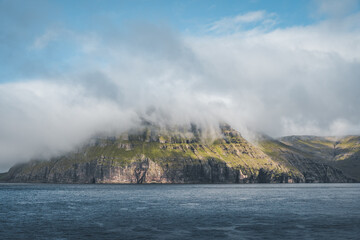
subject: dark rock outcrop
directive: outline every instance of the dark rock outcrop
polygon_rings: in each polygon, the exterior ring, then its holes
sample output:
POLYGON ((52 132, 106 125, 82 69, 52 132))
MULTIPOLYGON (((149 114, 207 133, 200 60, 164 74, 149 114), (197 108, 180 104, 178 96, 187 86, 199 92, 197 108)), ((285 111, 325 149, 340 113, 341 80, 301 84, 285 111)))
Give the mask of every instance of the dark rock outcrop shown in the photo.
POLYGON ((2 181, 13 182, 30 182, 53 183, 135 183, 139 184, 144 183, 275 183, 302 182, 302 179, 297 177, 293 178, 287 173, 276 174, 272 171, 261 168, 259 171, 246 175, 239 169, 235 169, 229 166, 225 163, 210 159, 203 161, 195 159, 178 159, 176 166, 168 164, 161 166, 150 159, 144 157, 126 166, 121 166, 116 162, 109 160, 94 160, 86 163, 74 164, 66 169, 62 166, 62 162, 58 160, 53 160, 44 164, 44 162, 34 161, 30 165, 45 165, 29 171, 29 165, 23 164, 15 166, 3 177, 2 181))

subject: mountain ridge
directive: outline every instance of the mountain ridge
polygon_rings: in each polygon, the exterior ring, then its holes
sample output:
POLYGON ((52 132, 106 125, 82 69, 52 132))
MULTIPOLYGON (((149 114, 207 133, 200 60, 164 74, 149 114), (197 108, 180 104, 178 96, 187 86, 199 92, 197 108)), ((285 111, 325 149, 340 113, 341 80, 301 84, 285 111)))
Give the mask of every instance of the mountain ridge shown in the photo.
POLYGON ((59 183, 262 183, 321 182, 354 182, 355 178, 346 175, 336 166, 321 158, 317 159, 310 153, 291 145, 290 141, 285 138, 278 140, 267 138, 259 141, 257 145, 253 145, 242 137, 240 133, 236 131, 226 124, 220 124, 219 128, 214 130, 202 129, 193 124, 187 127, 163 128, 147 124, 143 128, 133 130, 115 137, 94 138, 78 150, 47 160, 34 160, 27 163, 15 165, 6 173, 0 175, 0 180, 8 182, 36 182, 59 183))
POLYGON ((338 168, 350 177, 360 181, 360 136, 354 135, 350 135, 338 137, 334 136, 324 136, 326 137, 304 135, 306 136, 290 136, 279 138, 279 141, 287 145, 295 148, 308 154, 310 158, 315 159, 320 159, 326 162, 332 166, 338 168))

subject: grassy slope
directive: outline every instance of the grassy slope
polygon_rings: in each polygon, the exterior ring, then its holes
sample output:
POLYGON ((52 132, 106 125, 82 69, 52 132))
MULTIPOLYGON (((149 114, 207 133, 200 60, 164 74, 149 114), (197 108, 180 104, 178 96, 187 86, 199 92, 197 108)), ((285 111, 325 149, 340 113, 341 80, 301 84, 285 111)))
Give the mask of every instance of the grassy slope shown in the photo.
POLYGON ((295 173, 300 174, 299 169, 295 166, 289 162, 285 155, 282 153, 298 153, 298 151, 297 150, 282 143, 273 139, 266 139, 259 142, 259 146, 262 151, 269 156, 275 161, 276 161, 285 166, 295 173))
POLYGON ((326 161, 335 167, 339 168, 347 175, 360 181, 360 136, 348 136, 340 138, 328 137, 300 136, 292 136, 290 137, 280 138, 281 143, 294 148, 300 151, 308 153, 310 157, 314 159, 326 161))
POLYGON ((348 136, 343 138, 342 138, 340 142, 337 144, 336 149, 336 162, 334 162, 334 166, 335 166, 341 169, 346 173, 351 176, 360 181, 360 137, 358 136, 348 136))
MULTIPOLYGON (((21 166, 21 170, 24 175, 45 167, 50 168, 56 166, 57 169, 65 169, 72 168, 74 164, 88 162, 92 160, 96 160, 103 159, 103 164, 114 162, 122 166, 125 166, 144 157, 149 158, 162 166, 169 166, 174 168, 181 167, 184 161, 192 164, 196 164, 209 159, 226 162, 228 166, 236 169, 240 169, 245 175, 257 173, 261 167, 270 170, 276 174, 280 174, 287 171, 291 175, 298 172, 295 168, 291 168, 292 171, 280 161, 274 161, 257 147, 253 146, 233 130, 229 129, 222 129, 223 137, 213 141, 204 141, 194 134, 189 136, 185 136, 177 132, 159 134, 154 137, 152 133, 146 128, 145 131, 124 137, 96 139, 96 143, 90 144, 66 155, 51 159, 50 161, 35 161, 21 166)), ((17 167, 12 170, 16 171, 17 167)))
POLYGON ((114 143, 104 142, 97 146, 86 147, 78 153, 74 154, 69 157, 71 163, 88 161, 90 159, 98 159, 102 157, 115 161, 124 166, 144 156, 151 159, 162 166, 167 165, 175 167, 179 163, 179 159, 191 161, 195 165, 197 160, 204 161, 211 159, 226 162, 228 166, 252 172, 263 167, 272 170, 276 170, 285 171, 285 168, 274 162, 264 154, 244 141, 227 142, 218 141, 212 144, 206 144, 198 142, 186 143, 169 143, 151 142, 128 140, 118 140, 114 143), (130 146, 128 150, 122 146, 130 146))

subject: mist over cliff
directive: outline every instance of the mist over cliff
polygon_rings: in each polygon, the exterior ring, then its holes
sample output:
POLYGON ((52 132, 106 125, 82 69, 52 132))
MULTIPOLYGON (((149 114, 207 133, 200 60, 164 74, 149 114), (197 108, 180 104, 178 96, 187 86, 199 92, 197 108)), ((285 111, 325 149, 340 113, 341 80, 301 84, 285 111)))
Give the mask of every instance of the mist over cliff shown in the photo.
POLYGON ((217 19, 199 27, 196 32, 179 31, 168 25, 159 23, 155 24, 138 21, 115 24, 112 19, 102 18, 92 27, 80 31, 70 25, 63 24, 41 25, 42 21, 52 17, 48 15, 23 15, 25 19, 16 18, 17 14, 31 11, 25 8, 14 8, 10 1, 2 1, 0 5, 0 20, 11 21, 13 29, 4 28, 0 30, 13 52, 5 51, 10 71, 13 67, 19 73, 12 81, 5 79, 0 85, 0 169, 7 170, 13 163, 39 157, 49 157, 71 150, 97 135, 115 135, 139 126, 143 119, 161 126, 196 124, 205 129, 214 129, 222 122, 228 123, 246 138, 255 130, 275 137, 296 134, 333 135, 358 134, 360 130, 359 93, 360 61, 360 14, 346 7, 334 15, 334 9, 320 4, 317 8, 323 17, 315 23, 303 26, 281 27, 277 14, 260 10, 217 19), (23 29, 25 24, 43 27, 33 35, 23 29), (20 45, 31 57, 18 50, 20 45))

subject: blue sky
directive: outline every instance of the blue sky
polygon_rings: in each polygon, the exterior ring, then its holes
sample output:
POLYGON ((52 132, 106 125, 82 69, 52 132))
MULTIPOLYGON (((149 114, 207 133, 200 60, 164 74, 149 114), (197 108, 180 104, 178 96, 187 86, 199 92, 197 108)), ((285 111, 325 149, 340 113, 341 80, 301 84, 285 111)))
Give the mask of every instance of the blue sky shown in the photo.
MULTIPOLYGON (((125 28, 130 24, 141 23, 145 22, 157 25, 165 25, 184 34, 195 35, 212 34, 205 31, 209 24, 226 17, 232 17, 254 11, 263 11, 274 14, 276 19, 276 28, 282 28, 308 25, 323 19, 324 15, 318 13, 316 9, 316 2, 305 0, 255 0, 241 1, 231 0, 225 1, 207 0, 197 0, 173 1, 157 0, 151 1, 147 0, 123 1, 112 0, 102 1, 98 0, 88 1, 84 0, 74 1, 68 0, 52 1, 34 0, 30 1, 10 0, 0 0, 0 33, 2 37, 0 44, 0 82, 16 81, 20 78, 28 78, 55 71, 61 71, 71 65, 69 61, 77 52, 71 42, 65 41, 57 41, 45 49, 32 49, 33 42, 40 36, 50 29, 55 28, 63 28, 81 32, 100 32, 109 25, 119 30, 125 28)), ((352 10, 357 11, 359 7, 358 3, 352 10)))
POLYGON ((74 25, 80 29, 92 28, 87 23, 103 18, 111 18, 119 25, 128 21, 149 21, 153 23, 168 24, 180 31, 196 31, 203 25, 226 16, 233 16, 251 11, 264 10, 277 13, 282 20, 281 26, 301 25, 306 24, 314 20, 311 16, 311 6, 309 1, 303 0, 296 0, 290 1, 286 0, 262 1, 258 0, 240 1, 233 0, 225 1, 198 0, 172 1, 157 0, 153 1, 145 0, 137 1, 58 1, 57 4, 62 11, 61 16, 68 24, 74 25))
POLYGON ((143 118, 160 126, 197 124, 205 129, 213 137, 217 132, 219 122, 227 122, 249 140, 253 137, 252 131, 261 132, 276 137, 287 135, 335 135, 360 134, 360 0, 318 0, 180 1, 170 1, 50 0, 0 0, 0 171, 8 169, 13 163, 39 157, 50 157, 70 150, 97 134, 115 135, 138 126, 143 118))

